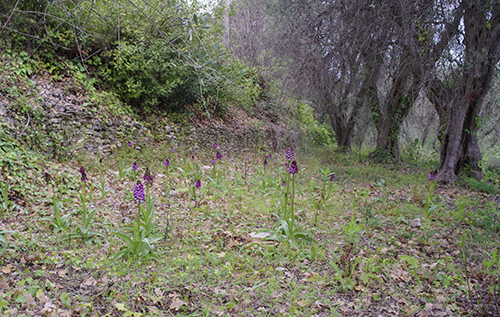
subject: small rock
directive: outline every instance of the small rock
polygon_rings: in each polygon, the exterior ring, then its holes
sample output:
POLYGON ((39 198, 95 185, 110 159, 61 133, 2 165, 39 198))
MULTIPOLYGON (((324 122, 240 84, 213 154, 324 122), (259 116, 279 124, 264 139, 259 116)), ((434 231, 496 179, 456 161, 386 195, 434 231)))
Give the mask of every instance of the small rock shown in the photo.
POLYGON ((411 221, 410 222, 410 226, 413 227, 418 228, 422 226, 421 223, 421 222, 420 218, 417 218, 411 221))

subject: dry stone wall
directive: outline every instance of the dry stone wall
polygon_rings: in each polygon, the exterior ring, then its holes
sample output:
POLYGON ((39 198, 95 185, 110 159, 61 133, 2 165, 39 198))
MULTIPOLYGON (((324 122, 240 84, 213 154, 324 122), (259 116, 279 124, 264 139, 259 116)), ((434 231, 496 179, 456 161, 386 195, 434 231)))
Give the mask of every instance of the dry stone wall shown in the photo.
MULTIPOLYGON (((90 155, 106 155, 111 153, 116 149, 130 142, 139 148, 150 143, 154 135, 144 125, 126 116, 112 116, 90 103, 84 91, 79 91, 77 86, 68 81, 54 82, 48 78, 40 76, 33 78, 37 95, 34 107, 39 109, 43 114, 41 122, 36 123, 28 121, 26 129, 40 129, 39 133, 46 134, 47 144, 40 146, 59 155, 65 154, 70 156, 80 152, 90 155)), ((220 123, 215 125, 196 122, 191 122, 187 125, 168 125, 156 131, 159 135, 154 136, 178 146, 187 146, 193 150, 207 149, 217 142, 221 151, 230 153, 261 149, 276 151, 292 143, 293 139, 280 126, 272 124, 248 125, 243 122, 228 124, 220 123)), ((12 113, 12 99, 6 98, 0 98, 0 118, 9 123, 13 127, 24 127, 25 123, 12 113)), ((26 132, 16 128, 17 134, 26 132)))

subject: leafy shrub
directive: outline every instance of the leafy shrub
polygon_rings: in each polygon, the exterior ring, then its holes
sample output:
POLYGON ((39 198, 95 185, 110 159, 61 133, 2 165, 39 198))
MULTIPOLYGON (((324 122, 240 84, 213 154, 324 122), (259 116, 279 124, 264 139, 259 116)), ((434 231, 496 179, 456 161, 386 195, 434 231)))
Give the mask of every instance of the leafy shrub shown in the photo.
POLYGON ((500 193, 500 192, 494 185, 483 180, 478 181, 472 178, 466 178, 465 180, 468 185, 470 189, 490 194, 495 195, 499 193, 500 193))
POLYGON ((300 103, 299 108, 299 118, 303 129, 305 133, 315 141, 322 145, 333 147, 334 143, 333 134, 323 125, 322 125, 316 120, 314 110, 312 107, 304 103, 300 103))
POLYGON ((254 111, 254 108, 258 102, 262 99, 263 95, 263 89, 261 81, 260 81, 256 72, 250 72, 250 73, 243 75, 234 87, 234 96, 236 104, 241 108, 250 115, 252 115, 254 111))
POLYGON ((128 41, 122 41, 119 48, 116 48, 108 54, 108 63, 100 70, 99 75, 108 84, 110 89, 119 95, 136 109, 160 108, 169 109, 168 103, 189 102, 197 99, 193 91, 185 88, 193 85, 193 71, 187 67, 178 66, 178 55, 165 40, 160 39, 153 43, 146 42, 132 43, 128 41), (182 96, 183 100, 174 100, 182 96), (183 90, 183 94, 178 93, 183 90))
POLYGON ((500 175, 500 166, 489 166, 491 167, 487 167, 484 172, 485 176, 485 181, 491 182, 492 183, 496 185, 499 185, 500 175))
POLYGON ((471 221, 476 227, 483 228, 487 233, 492 234, 498 234, 500 231, 500 213, 497 206, 494 202, 489 202, 477 210, 471 217, 471 221))

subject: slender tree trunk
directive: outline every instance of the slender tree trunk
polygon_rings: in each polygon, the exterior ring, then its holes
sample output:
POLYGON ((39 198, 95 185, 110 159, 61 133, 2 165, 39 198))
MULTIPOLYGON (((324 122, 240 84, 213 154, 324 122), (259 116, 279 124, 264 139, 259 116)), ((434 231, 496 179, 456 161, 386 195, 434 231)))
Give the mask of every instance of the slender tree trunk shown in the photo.
POLYGON ((408 93, 402 94, 401 87, 393 87, 394 91, 393 93, 399 95, 395 98, 389 101, 384 111, 379 106, 374 113, 375 116, 374 121, 377 131, 377 141, 376 150, 371 155, 372 158, 382 159, 399 159, 400 154, 398 144, 398 139, 401 127, 413 104, 413 99, 408 93))
POLYGON ((223 43, 227 48, 229 41, 230 24, 229 19, 229 13, 230 7, 232 0, 225 0, 224 6, 225 4, 223 16, 224 18, 224 32, 223 43))
POLYGON ((386 118, 383 120, 378 120, 377 129, 377 142, 376 149, 374 153, 372 153, 372 157, 380 159, 384 159, 391 158, 399 159, 398 137, 400 129, 400 125, 394 122, 390 118, 386 118))
MULTIPOLYGON (((398 139, 401 126, 408 114, 418 93, 419 81, 414 75, 411 70, 410 60, 403 56, 394 74, 393 81, 387 97, 387 100, 384 105, 379 103, 373 106, 373 117, 377 132, 377 143, 375 151, 371 155, 371 157, 379 160, 392 159, 399 159, 399 154, 398 139)), ((409 49, 404 47, 402 55, 408 55, 409 49)))

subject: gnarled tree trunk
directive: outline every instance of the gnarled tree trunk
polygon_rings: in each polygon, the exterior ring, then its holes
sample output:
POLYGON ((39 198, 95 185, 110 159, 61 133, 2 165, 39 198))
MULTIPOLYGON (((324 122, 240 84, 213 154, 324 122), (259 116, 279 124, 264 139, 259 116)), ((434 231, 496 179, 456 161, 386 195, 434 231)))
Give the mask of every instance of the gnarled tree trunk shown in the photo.
POLYGON ((442 80, 435 78, 430 82, 428 97, 434 105, 440 117, 440 135, 438 136, 441 141, 440 154, 440 161, 437 179, 443 183, 449 183, 455 181, 459 172, 465 170, 471 172, 475 178, 480 179, 484 177, 479 165, 482 158, 477 141, 477 134, 478 128, 477 121, 484 99, 490 88, 496 67, 500 58, 500 3, 481 0, 468 2, 465 8, 464 19, 464 61, 456 70, 459 75, 446 77, 448 85, 447 87, 442 80), (453 88, 449 87, 449 83, 453 83, 453 88))
POLYGON ((355 124, 355 120, 357 116, 356 109, 349 115, 330 115, 330 122, 335 134, 338 147, 343 151, 350 151, 352 143, 352 137, 354 129, 355 124))

